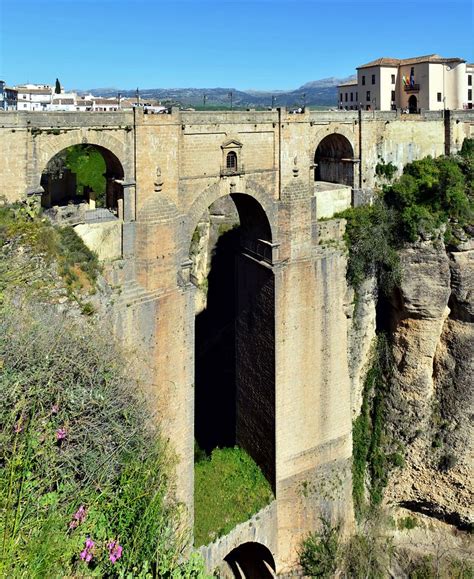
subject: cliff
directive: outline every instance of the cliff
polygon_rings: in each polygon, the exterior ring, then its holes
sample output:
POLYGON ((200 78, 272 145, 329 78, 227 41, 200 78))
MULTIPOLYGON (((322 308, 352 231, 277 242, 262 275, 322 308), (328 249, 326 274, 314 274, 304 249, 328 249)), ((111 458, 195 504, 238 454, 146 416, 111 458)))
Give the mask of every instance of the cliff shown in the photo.
POLYGON ((389 417, 388 423, 392 436, 405 444, 405 467, 402 472, 394 472, 387 489, 386 498, 408 508, 436 517, 463 528, 472 523, 472 462, 473 442, 470 424, 473 410, 472 383, 474 359, 474 241, 464 241, 455 249, 446 249, 438 239, 411 244, 400 252, 403 276, 401 286, 391 303, 390 319, 393 339, 394 373, 390 388, 389 417))

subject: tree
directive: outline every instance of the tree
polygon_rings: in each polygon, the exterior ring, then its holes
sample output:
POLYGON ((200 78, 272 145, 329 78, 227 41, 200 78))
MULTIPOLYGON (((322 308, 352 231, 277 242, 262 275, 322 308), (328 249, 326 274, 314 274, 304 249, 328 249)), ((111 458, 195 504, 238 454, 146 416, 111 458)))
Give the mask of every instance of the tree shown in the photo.
POLYGON ((61 86, 60 82, 58 78, 56 78, 55 85, 55 94, 61 94, 61 86))

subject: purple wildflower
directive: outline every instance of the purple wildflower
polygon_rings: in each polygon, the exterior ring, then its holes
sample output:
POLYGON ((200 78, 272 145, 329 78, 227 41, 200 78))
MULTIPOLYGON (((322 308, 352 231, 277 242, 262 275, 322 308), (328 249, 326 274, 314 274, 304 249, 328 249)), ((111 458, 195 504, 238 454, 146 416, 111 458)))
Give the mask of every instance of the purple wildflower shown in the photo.
POLYGON ((109 553, 109 557, 110 561, 114 564, 122 555, 123 548, 119 544, 116 540, 112 541, 108 544, 109 553))
POLYGON ((16 434, 20 433, 23 429, 22 424, 21 426, 21 421, 19 421, 15 424, 14 431, 16 434))
POLYGON ((51 408, 51 414, 58 414, 59 410, 59 406, 56 404, 54 404, 51 408))
POLYGON ((67 434, 67 430, 64 428, 58 428, 56 432, 56 439, 59 441, 63 440, 66 438, 67 434))
POLYGON ((86 516, 86 511, 84 505, 81 505, 77 511, 73 516, 73 520, 71 522, 69 526, 70 530, 76 528, 79 524, 83 522, 86 516))
POLYGON ((94 541, 89 538, 85 541, 85 547, 82 552, 81 550, 80 557, 81 559, 87 563, 88 563, 92 560, 93 556, 93 551, 92 553, 93 548, 95 545, 94 541))

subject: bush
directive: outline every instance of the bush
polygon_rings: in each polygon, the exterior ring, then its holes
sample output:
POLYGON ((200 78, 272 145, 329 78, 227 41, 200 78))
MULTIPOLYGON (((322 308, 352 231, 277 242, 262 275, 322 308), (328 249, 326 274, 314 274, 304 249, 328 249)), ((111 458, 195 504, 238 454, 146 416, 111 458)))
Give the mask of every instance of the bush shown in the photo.
POLYGON ((400 271, 399 258, 397 253, 398 241, 396 237, 396 216, 394 211, 387 208, 379 198, 374 205, 348 209, 337 216, 347 219, 345 237, 349 252, 347 272, 347 278, 350 285, 357 291, 363 281, 372 276, 377 277, 379 289, 388 295, 400 280, 400 271))
POLYGON ((312 577, 317 577, 326 578, 333 577, 339 562, 340 548, 339 540, 340 528, 339 523, 333 526, 328 519, 321 517, 321 530, 318 532, 310 533, 302 542, 298 553, 299 561, 305 575, 312 577))
MULTIPOLYGON (((78 320, 17 296, 4 300, 0 318, 0 398, 0 453, 3 458, 0 471, 1 531, 2 538, 0 576, 52 577, 70 575, 116 576, 129 573, 134 575, 178 572, 181 566, 180 552, 189 537, 182 528, 179 506, 171 499, 170 473, 173 467, 169 452, 161 440, 135 378, 136 373, 107 331, 82 318, 78 320)), ((189 568, 197 567, 194 560, 189 568)))
POLYGON ((431 234, 443 224, 453 220, 463 225, 468 223, 472 220, 473 212, 472 201, 468 195, 469 187, 463 167, 467 167, 470 153, 466 146, 465 157, 458 158, 442 156, 434 159, 430 157, 415 161, 406 165, 402 176, 392 185, 384 188, 384 198, 387 206, 396 210, 399 216, 399 232, 400 238, 406 241, 415 241, 420 234, 431 234))

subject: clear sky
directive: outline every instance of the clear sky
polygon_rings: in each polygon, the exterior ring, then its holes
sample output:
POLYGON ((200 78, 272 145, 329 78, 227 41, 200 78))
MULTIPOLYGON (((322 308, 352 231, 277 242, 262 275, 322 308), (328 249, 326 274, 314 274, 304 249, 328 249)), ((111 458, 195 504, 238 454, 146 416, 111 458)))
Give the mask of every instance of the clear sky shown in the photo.
POLYGON ((405 57, 436 53, 446 56, 458 56, 474 62, 474 36, 472 0, 418 0, 414 2, 373 0, 119 0, 0 0, 0 76, 11 85, 25 82, 54 83, 57 76, 65 88, 89 88, 110 87, 123 88, 229 87, 241 89, 284 89, 295 88, 309 81, 332 76, 341 78, 353 74, 356 66, 382 56, 405 57))

